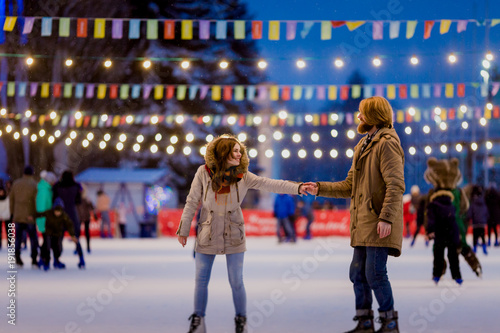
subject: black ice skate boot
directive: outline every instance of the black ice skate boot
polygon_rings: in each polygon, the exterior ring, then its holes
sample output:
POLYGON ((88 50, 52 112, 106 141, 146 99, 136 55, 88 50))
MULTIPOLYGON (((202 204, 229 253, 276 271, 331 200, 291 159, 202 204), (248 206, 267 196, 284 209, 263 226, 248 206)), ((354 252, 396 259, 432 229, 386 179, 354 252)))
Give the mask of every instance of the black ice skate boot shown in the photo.
POLYGON ((201 317, 195 314, 192 314, 189 318, 189 320, 191 320, 190 328, 188 333, 206 333, 206 329, 204 319, 204 317, 201 317))
POLYGON ((399 333, 398 322, 398 315, 397 311, 392 310, 384 312, 379 312, 380 316, 377 321, 381 323, 382 325, 379 330, 378 330, 374 333, 399 333))
POLYGON ((351 330, 344 333, 372 333, 374 332, 373 311, 371 310, 356 310, 356 315, 353 319, 354 321, 358 321, 358 323, 356 327, 352 330, 351 330))
POLYGON ((235 320, 235 332, 238 333, 246 333, 248 332, 246 322, 247 318, 243 316, 236 316, 234 320, 235 320))

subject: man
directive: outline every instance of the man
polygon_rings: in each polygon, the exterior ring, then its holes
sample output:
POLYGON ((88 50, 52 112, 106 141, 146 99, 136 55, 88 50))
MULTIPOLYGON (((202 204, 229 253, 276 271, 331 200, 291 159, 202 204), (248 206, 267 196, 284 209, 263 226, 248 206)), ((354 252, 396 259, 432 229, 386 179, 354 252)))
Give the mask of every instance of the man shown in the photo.
POLYGON ((375 332, 398 333, 398 316, 394 308, 394 303, 391 286, 387 274, 386 266, 388 255, 400 256, 403 234, 403 206, 402 199, 405 187, 404 182, 404 153, 401 147, 399 138, 393 127, 393 111, 388 101, 382 97, 372 97, 361 101, 360 106, 358 133, 367 135, 356 145, 352 165, 345 181, 333 182, 306 183, 307 191, 315 195, 329 197, 351 198, 350 209, 350 223, 351 245, 355 249, 350 269, 350 280, 352 281, 356 300, 356 315, 353 319, 359 323, 350 333, 365 332, 374 332, 372 304, 372 290, 378 302, 381 328, 375 332))
POLYGON ((20 254, 20 250, 23 233, 26 231, 30 239, 32 265, 38 267, 37 257, 38 255, 38 239, 35 221, 36 209, 37 182, 33 178, 34 172, 32 166, 26 166, 24 170, 23 177, 17 180, 13 183, 9 198, 10 200, 10 210, 13 215, 13 221, 15 224, 15 232, 16 236, 15 241, 15 251, 16 265, 23 266, 20 254))

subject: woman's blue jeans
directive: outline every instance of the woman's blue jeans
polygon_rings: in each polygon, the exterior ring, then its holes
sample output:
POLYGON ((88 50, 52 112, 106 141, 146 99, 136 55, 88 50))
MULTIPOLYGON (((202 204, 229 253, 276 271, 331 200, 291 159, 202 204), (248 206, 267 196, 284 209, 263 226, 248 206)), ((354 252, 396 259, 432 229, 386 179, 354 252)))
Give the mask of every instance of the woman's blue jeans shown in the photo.
POLYGON ((352 261, 350 267, 350 279, 353 285, 355 296, 356 309, 359 310, 367 309, 371 310, 372 306, 372 289, 379 305, 378 312, 384 312, 393 310, 394 304, 392 289, 387 274, 387 269, 388 247, 355 247, 352 261))
MULTIPOLYGON (((211 274, 213 263, 216 255, 209 255, 196 252, 195 257, 196 273, 195 288, 194 313, 199 316, 204 317, 206 311, 208 296, 208 286, 211 274)), ((244 252, 233 254, 226 254, 227 267, 229 282, 232 289, 232 293, 235 310, 237 316, 246 316, 246 293, 243 281, 243 270, 244 252)))

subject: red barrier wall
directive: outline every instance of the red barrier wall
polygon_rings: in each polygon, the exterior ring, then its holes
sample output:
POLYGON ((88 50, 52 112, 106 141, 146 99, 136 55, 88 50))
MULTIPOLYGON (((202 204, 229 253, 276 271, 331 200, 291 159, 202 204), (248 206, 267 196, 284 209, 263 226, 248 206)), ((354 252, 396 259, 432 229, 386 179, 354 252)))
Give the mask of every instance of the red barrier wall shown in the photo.
MULTIPOLYGON (((318 210, 314 212, 315 220, 311 226, 312 236, 349 236, 349 210, 344 210, 328 211, 322 210, 318 210)), ((243 210, 245 225, 246 236, 271 236, 276 235, 276 219, 271 211, 253 210, 243 210)), ((182 209, 166 209, 160 211, 158 215, 158 233, 162 236, 174 236, 178 226, 182 213, 182 209)), ((297 236, 302 237, 304 234, 307 221, 303 216, 296 221, 297 236)), ((194 228, 191 228, 191 235, 194 235, 194 228)))

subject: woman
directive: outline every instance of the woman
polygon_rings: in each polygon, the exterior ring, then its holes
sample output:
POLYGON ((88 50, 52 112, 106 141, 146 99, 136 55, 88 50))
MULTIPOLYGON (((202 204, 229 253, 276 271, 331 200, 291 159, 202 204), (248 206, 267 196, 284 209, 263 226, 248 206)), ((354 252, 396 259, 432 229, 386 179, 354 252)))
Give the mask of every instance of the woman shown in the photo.
POLYGON ((248 171, 249 160, 247 154, 246 147, 232 135, 224 135, 217 138, 207 145, 205 160, 206 164, 199 167, 194 177, 177 233, 180 244, 185 247, 192 222, 200 201, 202 205, 200 217, 197 227, 198 233, 195 246, 196 279, 195 290, 195 310, 191 317, 190 333, 205 333, 204 315, 207 303, 208 285, 215 254, 226 254, 229 281, 231 286, 236 314, 235 320, 236 332, 246 332, 246 294, 242 278, 244 253, 246 249, 246 244, 243 215, 240 205, 249 189, 258 189, 276 193, 305 194, 301 188, 302 184, 260 177, 248 171))
POLYGON ((90 241, 90 228, 91 212, 94 217, 95 221, 96 220, 94 211, 94 207, 87 194, 87 189, 82 184, 81 200, 81 204, 77 205, 78 215, 80 221, 84 226, 86 240, 87 248, 87 253, 91 254, 90 241))
MULTIPOLYGON (((41 180, 37 183, 36 205, 36 209, 37 213, 41 213, 51 209, 53 204, 53 191, 52 186, 57 182, 57 177, 54 173, 49 171, 43 170, 40 174, 41 180)), ((42 233, 43 243, 41 247, 41 253, 46 253, 46 247, 48 243, 46 233, 46 217, 37 217, 36 220, 36 224, 39 232, 42 233)), ((39 266, 45 270, 48 270, 49 266, 49 262, 43 260, 43 256, 41 256, 41 260, 39 262, 39 266)))

